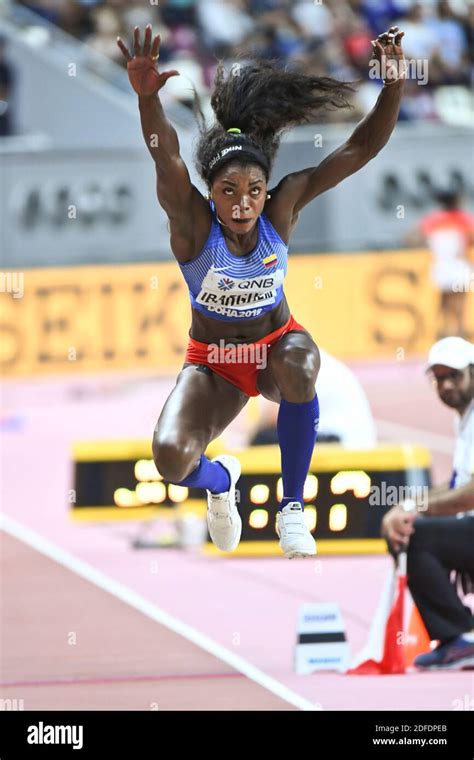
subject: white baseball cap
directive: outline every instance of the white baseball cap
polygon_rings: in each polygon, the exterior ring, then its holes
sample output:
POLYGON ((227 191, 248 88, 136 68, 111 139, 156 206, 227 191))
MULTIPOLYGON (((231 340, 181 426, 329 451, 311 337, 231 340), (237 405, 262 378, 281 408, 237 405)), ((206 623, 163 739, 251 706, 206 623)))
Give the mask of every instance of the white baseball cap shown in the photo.
POLYGON ((463 338, 457 337, 446 337, 435 343, 430 350, 428 358, 428 369, 435 365, 443 365, 457 370, 461 370, 474 363, 474 345, 463 338))

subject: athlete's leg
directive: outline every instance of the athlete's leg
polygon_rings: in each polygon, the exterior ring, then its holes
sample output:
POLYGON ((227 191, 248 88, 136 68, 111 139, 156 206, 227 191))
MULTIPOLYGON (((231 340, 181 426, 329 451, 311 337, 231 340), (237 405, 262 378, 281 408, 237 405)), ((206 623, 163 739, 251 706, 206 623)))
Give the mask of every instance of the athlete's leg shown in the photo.
POLYGON ((298 331, 285 334, 270 350, 267 367, 259 373, 258 388, 265 397, 280 404, 277 423, 277 428, 280 448, 284 497, 280 504, 280 511, 290 502, 298 500, 303 508, 303 490, 316 440, 319 417, 319 408, 315 385, 320 365, 320 357, 318 348, 307 331, 298 331))
POLYGON ((173 483, 180 483, 191 475, 196 481, 193 485, 217 492, 226 491, 230 480, 225 469, 217 463, 210 462, 203 454, 210 441, 216 438, 238 414, 248 401, 248 396, 238 388, 217 375, 204 365, 184 365, 177 378, 176 385, 168 398, 158 419, 153 438, 153 455, 158 470, 165 479, 173 483))
POLYGON ((303 403, 314 398, 314 388, 320 366, 320 357, 318 348, 308 332, 305 330, 286 333, 270 349, 266 368, 259 371, 257 385, 263 397, 280 404, 282 399, 295 403, 303 403))

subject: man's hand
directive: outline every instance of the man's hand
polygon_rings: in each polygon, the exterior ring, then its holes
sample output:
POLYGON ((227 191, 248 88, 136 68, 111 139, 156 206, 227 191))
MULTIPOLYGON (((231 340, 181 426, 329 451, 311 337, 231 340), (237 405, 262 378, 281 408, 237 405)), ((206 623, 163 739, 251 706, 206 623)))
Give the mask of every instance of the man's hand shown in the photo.
POLYGON ((417 516, 417 512, 405 512, 401 506, 397 505, 387 512, 382 521, 382 534, 389 542, 394 550, 398 552, 407 548, 410 536, 414 533, 414 529, 413 524, 417 516))

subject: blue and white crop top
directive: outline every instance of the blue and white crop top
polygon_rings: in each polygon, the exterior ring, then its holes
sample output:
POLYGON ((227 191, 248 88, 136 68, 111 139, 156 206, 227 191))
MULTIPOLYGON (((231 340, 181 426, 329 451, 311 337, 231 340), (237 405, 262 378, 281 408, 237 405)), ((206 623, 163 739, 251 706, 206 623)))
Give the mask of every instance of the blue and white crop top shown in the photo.
POLYGON ((283 296, 283 282, 287 272, 288 247, 282 240, 264 213, 258 218, 258 241, 254 250, 243 256, 236 256, 229 251, 220 225, 217 219, 214 203, 211 200, 212 224, 210 234, 201 252, 192 260, 179 264, 188 287, 193 308, 210 317, 225 321, 237 321, 245 319, 253 319, 277 306, 283 296))

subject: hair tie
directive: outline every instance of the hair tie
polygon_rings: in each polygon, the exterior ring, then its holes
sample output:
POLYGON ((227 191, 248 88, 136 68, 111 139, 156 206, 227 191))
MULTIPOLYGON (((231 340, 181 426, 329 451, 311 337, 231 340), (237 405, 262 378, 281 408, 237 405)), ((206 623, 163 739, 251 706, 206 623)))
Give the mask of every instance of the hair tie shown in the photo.
POLYGON ((241 132, 240 128, 230 128, 227 130, 225 130, 229 133, 234 133, 241 134, 241 132))

